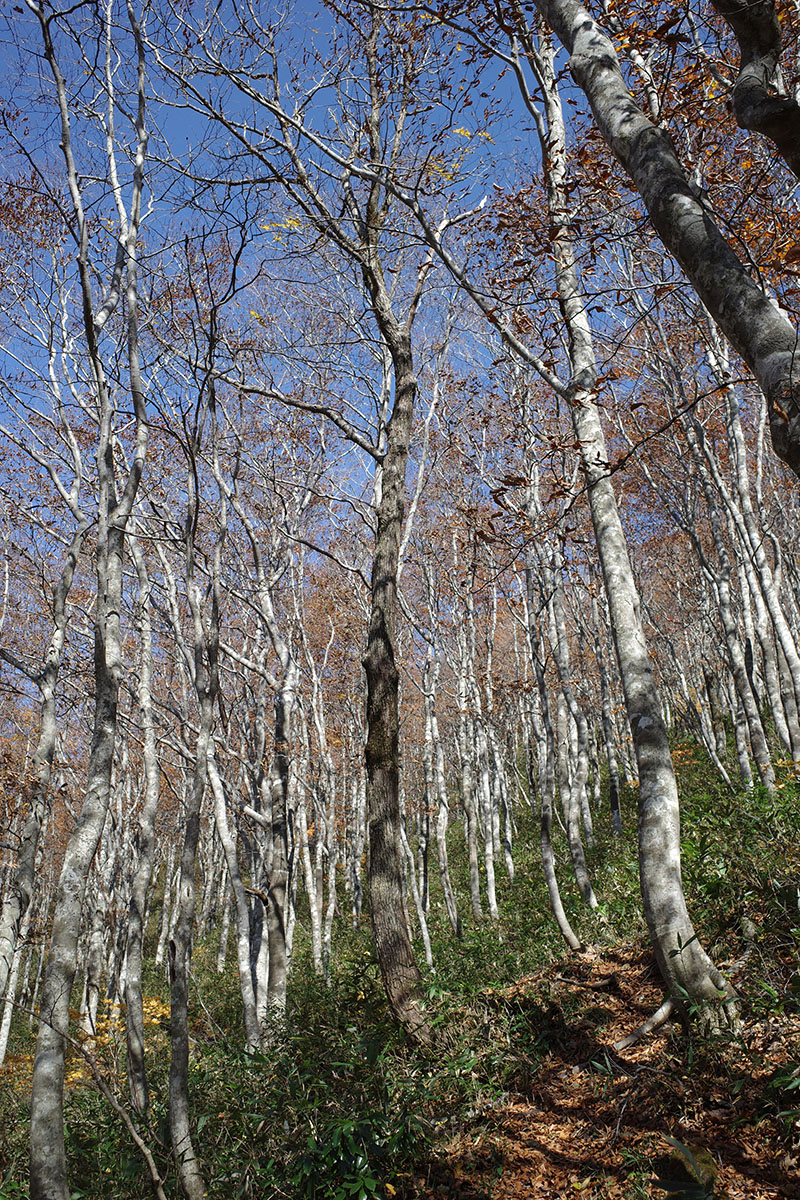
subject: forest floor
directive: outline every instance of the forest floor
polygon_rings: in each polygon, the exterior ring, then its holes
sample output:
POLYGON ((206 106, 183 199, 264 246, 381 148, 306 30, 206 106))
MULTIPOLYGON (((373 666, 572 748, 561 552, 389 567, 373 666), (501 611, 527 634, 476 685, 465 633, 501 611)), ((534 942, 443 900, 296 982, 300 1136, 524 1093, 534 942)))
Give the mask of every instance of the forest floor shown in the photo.
MULTIPOLYGON (((352 1194, 359 1200, 564 1200, 572 1196, 590 1200, 775 1200, 800 1196, 800 1012, 793 996, 798 978, 791 953, 770 960, 771 979, 790 1000, 783 1009, 774 1002, 757 1011, 748 999, 739 1031, 704 1038, 672 1021, 621 1052, 613 1048, 659 1007, 664 994, 650 950, 638 941, 558 960, 510 984, 485 986, 450 1010, 425 1068, 420 1093, 396 1092, 387 1103, 405 1118, 414 1109, 422 1118, 426 1157, 413 1168, 414 1150, 409 1144, 405 1164, 385 1162, 372 1185, 352 1194), (469 1075, 460 1104, 453 1089, 450 1109, 433 1095, 437 1070, 455 1087, 458 1073, 469 1075)), ((336 1156, 330 1140, 320 1139, 313 1174, 290 1185, 257 1185, 240 1190, 220 1178, 210 1194, 276 1200, 309 1195, 321 1200, 348 1195, 360 1177, 347 1155, 336 1156)), ((27 1094, 32 1054, 8 1061, 0 1082, 13 1083, 22 1100, 27 1094)), ((76 1068, 70 1094, 87 1096, 88 1077, 76 1068)), ((1 1179, 0 1198, 25 1194, 1 1179)), ((110 1200, 111 1193, 93 1189, 74 1194, 110 1200)), ((109 1150, 119 1165, 121 1150, 109 1150)), ((410 1067, 417 1053, 408 1046, 410 1067)), ((299 1126, 292 1140, 302 1144, 299 1126)), ((130 1194, 122 1185, 114 1196, 130 1194)))
POLYGON ((796 1067, 800 1045, 800 1015, 746 1016, 736 1037, 725 1036, 694 1045, 668 1024, 620 1053, 612 1047, 657 1009, 663 997, 651 955, 641 948, 625 947, 571 959, 507 988, 487 993, 488 1004, 541 1009, 543 993, 550 997, 545 1011, 547 1050, 533 1075, 498 1105, 476 1114, 473 1128, 461 1129, 433 1162, 416 1175, 411 1193, 429 1200, 518 1200, 522 1197, 620 1200, 664 1196, 751 1200, 800 1196, 800 1090, 796 1067))
MULTIPOLYGON (((623 1051, 613 1047, 658 1009, 665 997, 641 915, 634 819, 619 840, 606 829, 589 857, 602 906, 591 912, 580 903, 562 846, 559 860, 568 915, 583 942, 595 949, 567 958, 548 908, 532 814, 519 806, 515 877, 505 880, 499 921, 466 921, 460 938, 453 937, 441 900, 433 890, 429 920, 435 967, 423 975, 424 996, 436 1037, 431 1049, 409 1042, 389 1013, 365 915, 354 923, 344 909, 337 923, 330 986, 314 972, 304 924, 299 922, 285 1024, 263 1054, 242 1053, 241 996, 232 955, 222 975, 217 972, 218 928, 199 934, 192 959, 190 1078, 194 1127, 212 1200, 664 1200, 800 1200, 800 848, 800 787, 795 776, 771 796, 757 789, 742 798, 722 786, 699 757, 682 753, 683 875, 691 910, 706 947, 741 995, 741 1028, 714 1035, 672 1021, 623 1051)), ((141 1200, 152 1193, 142 1158, 85 1067, 89 1051, 121 1105, 127 1105, 124 1022, 110 1007, 93 1038, 68 1053, 64 1117, 73 1200, 141 1200)), ((164 972, 152 962, 161 914, 158 895, 151 907, 144 985, 152 1122, 141 1129, 172 1200, 180 1195, 168 1142, 169 994, 164 972)), ((0 1200, 27 1199, 29 1097, 34 1041, 28 1019, 20 1012, 0 1076, 0 1200)), ((455 878, 467 879, 466 850, 454 827, 450 859, 455 878)), ((635 794, 624 794, 624 811, 635 813, 635 794)))

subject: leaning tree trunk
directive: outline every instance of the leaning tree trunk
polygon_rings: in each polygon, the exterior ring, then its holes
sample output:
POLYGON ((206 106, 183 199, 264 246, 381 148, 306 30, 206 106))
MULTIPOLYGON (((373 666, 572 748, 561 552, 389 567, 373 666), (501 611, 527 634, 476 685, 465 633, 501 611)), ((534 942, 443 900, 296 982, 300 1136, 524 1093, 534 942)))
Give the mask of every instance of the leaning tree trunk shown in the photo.
MULTIPOLYGON (((776 454, 800 475, 800 361, 797 331, 751 275, 720 232, 713 214, 696 191, 678 159, 668 130, 652 124, 629 92, 612 42, 579 0, 536 0, 536 5, 570 53, 569 69, 590 103, 600 133, 638 189, 657 235, 678 261, 716 323, 753 372, 767 400, 772 441, 776 454)), ((727 14, 735 7, 727 3, 727 14)))
POLYGON ((800 179, 800 108, 795 97, 786 93, 781 74, 782 34, 774 0, 712 0, 712 5, 727 22, 737 38, 740 50, 740 68, 732 91, 733 110, 738 125, 743 129, 758 133, 771 140, 796 177, 800 179))
POLYGON ((639 611, 639 599, 628 556, 627 546, 607 468, 607 454, 597 407, 590 395, 577 393, 573 400, 573 418, 586 468, 591 512, 608 600, 612 629, 639 774, 639 847, 641 887, 646 921, 664 980, 672 991, 706 1007, 718 1001, 721 993, 730 995, 730 990, 699 943, 687 911, 682 884, 680 854, 679 800, 669 744, 639 611))

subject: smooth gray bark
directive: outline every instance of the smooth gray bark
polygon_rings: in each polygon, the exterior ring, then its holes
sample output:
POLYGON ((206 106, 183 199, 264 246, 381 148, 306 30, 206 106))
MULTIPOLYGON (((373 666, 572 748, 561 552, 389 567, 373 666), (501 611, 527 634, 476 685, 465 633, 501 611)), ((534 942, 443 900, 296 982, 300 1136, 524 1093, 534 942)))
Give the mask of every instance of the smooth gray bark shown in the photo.
MULTIPOLYGON (((458 738, 460 765, 460 783, 462 804, 465 817, 467 850, 469 867, 470 899, 473 918, 479 921, 482 917, 478 847, 478 822, 474 790, 473 758, 469 717, 467 676, 463 652, 459 656, 457 680, 458 738)), ((459 630, 459 642, 463 637, 459 630)))
POLYGON ((34 1200, 68 1200, 63 1120, 64 1037, 69 1025, 70 998, 76 970, 78 941, 81 929, 81 916, 89 869, 100 840, 107 813, 114 745, 120 672, 119 618, 122 575, 122 549, 124 529, 108 528, 108 515, 101 512, 102 537, 98 531, 97 571, 98 587, 97 615, 95 621, 95 707, 93 731, 87 775, 87 789, 77 825, 69 840, 59 883, 46 973, 39 1013, 40 1026, 33 1077, 31 1120, 31 1193, 34 1200))
POLYGON ((208 772, 213 797, 216 828, 223 848, 235 917, 235 934, 239 980, 243 1004, 243 1021, 246 1048, 251 1051, 258 1047, 261 1039, 257 1017, 256 1004, 250 965, 249 926, 249 913, 246 893, 239 868, 235 840, 231 832, 227 818, 227 808, 223 782, 216 764, 214 743, 212 739, 209 743, 208 772))
POLYGON ((267 899, 266 912, 269 958, 268 981, 268 1013, 270 1021, 280 1025, 284 1019, 289 956, 288 937, 288 907, 292 883, 294 856, 292 797, 290 793, 289 725, 295 694, 295 683, 291 674, 274 700, 275 716, 273 757, 268 779, 271 821, 272 863, 266 890, 267 899))
POLYGON ((167 943, 169 935, 173 893, 176 882, 176 876, 174 868, 174 847, 171 843, 168 848, 165 869, 164 888, 159 925, 159 932, 154 960, 156 966, 161 966, 165 958, 167 943))
MULTIPOLYGON (((12 1018, 14 1014, 19 973, 26 941, 30 927, 34 906, 29 904, 26 908, 18 933, 18 937, 10 972, 8 976, 5 997, 0 1025, 0 1067, 2 1067, 6 1054, 12 1018)), ((32 950, 28 950, 28 967, 32 950)))
POLYGON ((218 974, 223 974, 226 968, 227 950, 231 921, 231 912, 233 904, 233 895, 225 891, 223 898, 223 907, 218 948, 216 960, 216 970, 218 974))
MULTIPOLYGON (((202 619, 200 598, 195 576, 193 531, 197 499, 194 489, 194 476, 190 471, 188 488, 189 514, 186 525, 186 589, 192 624, 192 645, 187 660, 197 700, 198 720, 191 785, 187 793, 184 815, 184 833, 174 907, 174 928, 171 933, 168 950, 171 1019, 170 1028, 171 1053, 169 1076, 169 1124, 173 1155, 182 1192, 187 1200, 202 1200, 206 1193, 205 1183, 192 1137, 188 1079, 190 1053, 188 1019, 190 960, 196 905, 196 864, 201 825, 201 812, 206 786, 217 678, 209 663, 209 638, 202 619)), ((180 624, 174 630, 180 636, 180 624)))
POLYGON ((601 714, 603 737, 609 776, 609 804, 612 822, 612 829, 615 836, 620 836, 623 832, 619 793, 619 775, 612 717, 611 691, 609 683, 605 652, 603 647, 601 630, 596 603, 593 602, 593 621, 595 633, 595 657, 598 667, 601 691, 601 714))
MULTIPOLYGON (((521 31, 525 51, 540 86, 547 121, 537 121, 546 167, 545 174, 558 293, 566 326, 571 374, 569 389, 570 409, 588 492, 589 505, 607 598, 620 675, 639 773, 639 848, 640 880, 645 918, 662 976, 669 990, 696 1003, 711 1021, 719 1020, 719 995, 730 995, 730 989, 701 946, 686 908, 681 875, 678 791, 662 711, 642 623, 639 598, 609 471, 609 459, 597 404, 597 374, 592 335, 576 264, 567 195, 565 130, 550 38, 541 35, 538 48, 526 26, 521 31)), ((580 30, 570 30, 581 47, 592 18, 576 4, 539 4, 551 20, 566 7, 579 18, 580 30)), ((653 128, 640 113, 638 119, 653 128)), ((563 24, 557 28, 563 41, 563 24)))
POLYGON ((457 937, 462 937, 462 929, 449 871, 449 858, 447 844, 447 833, 449 825, 449 806, 444 764, 444 754, 439 732, 436 699, 439 671, 439 663, 430 651, 426 662, 423 686, 425 710, 425 746, 426 768, 430 775, 430 786, 431 804, 436 809, 435 834, 440 882, 449 921, 457 937))
POLYGON ((205 789, 213 710, 213 701, 202 665, 196 683, 199 707, 199 725, 195 751, 195 766, 184 815, 184 833, 177 890, 177 919, 168 950, 171 1020, 170 1029, 171 1051, 169 1078, 169 1123, 173 1154, 182 1191, 187 1200, 203 1200, 206 1194, 205 1184, 192 1138, 188 1080, 189 1057, 188 1004, 191 944, 196 902, 195 870, 200 828, 200 818, 205 789))
POLYGON ((99 349, 92 298, 94 281, 89 259, 89 229, 71 137, 71 116, 66 84, 58 64, 52 38, 53 15, 29 3, 40 25, 44 55, 54 81, 60 118, 61 146, 72 207, 70 219, 77 243, 77 265, 81 292, 83 346, 88 359, 93 396, 98 415, 97 473, 98 501, 95 537, 96 605, 94 620, 94 712, 85 797, 66 849, 57 894, 46 973, 42 993, 31 1102, 31 1200, 69 1200, 63 1116, 64 1060, 71 994, 76 971, 82 911, 89 872, 106 822, 115 745, 118 696, 122 669, 120 620, 125 536, 144 466, 147 446, 147 419, 139 356, 137 248, 146 147, 144 50, 133 9, 127 10, 137 62, 138 92, 135 119, 136 147, 129 212, 123 205, 113 152, 113 122, 109 131, 109 179, 120 217, 119 241, 124 251, 128 385, 135 414, 135 448, 121 488, 117 490, 114 449, 116 412, 99 349))
POLYGON ((717 606, 725 637, 731 670, 747 720, 752 750, 762 783, 770 791, 774 790, 775 780, 770 753, 751 679, 746 669, 746 664, 732 610, 730 582, 732 571, 728 547, 723 534, 719 510, 708 474, 704 469, 698 444, 696 423, 689 417, 682 421, 688 444, 698 468, 708 510, 712 536, 719 563, 718 568, 713 569, 695 530, 687 526, 687 531, 694 544, 696 552, 712 578, 717 594, 717 606))
POLYGON ((35 681, 41 694, 41 712, 38 742, 33 755, 28 810, 20 841, 16 865, 0 914, 0 997, 4 996, 20 929, 31 900, 40 834, 49 806, 49 787, 57 738, 56 693, 68 618, 67 603, 81 549, 89 527, 88 519, 82 517, 73 536, 53 593, 53 630, 43 666, 35 681))
MULTIPOLYGON (((555 735, 552 722, 549 697, 543 664, 543 655, 536 618, 537 606, 542 606, 541 585, 541 563, 529 536, 526 543, 525 594, 526 629, 530 656, 534 669, 541 710, 543 768, 540 773, 540 850, 551 910, 562 937, 572 951, 582 950, 582 943, 573 930, 563 907, 556 871, 552 840, 553 807, 555 791, 555 735)), ((529 469, 533 476, 527 488, 527 513, 532 526, 537 512, 536 471, 534 460, 529 459, 529 469)), ((529 747, 528 754, 529 784, 532 798, 535 792, 533 773, 533 754, 529 747)))
POLYGON ((740 68, 733 90, 733 108, 737 123, 743 129, 763 135, 773 143, 794 175, 800 179, 800 106, 784 87, 781 69, 782 37, 774 0, 711 0, 713 6, 726 21, 736 36, 740 51, 740 68))
MULTIPOLYGON (((573 771, 564 770, 560 782, 561 800, 564 813, 568 842, 576 880, 583 900, 593 910, 598 904, 587 868, 580 827, 582 801, 585 794, 588 774, 588 729, 585 717, 577 703, 571 684, 571 673, 562 595, 562 586, 557 569, 551 567, 547 571, 547 585, 550 598, 549 606, 552 648, 561 685, 559 724, 563 713, 565 726, 568 713, 575 725, 577 737, 575 761, 573 771)), ((567 757, 566 730, 560 737, 563 747, 563 756, 567 757)))
POLYGON ((796 330, 750 275, 721 232, 678 159, 668 131, 653 124, 636 103, 627 88, 613 43, 579 0, 536 0, 537 7, 570 53, 569 69, 590 103, 599 131, 638 189, 653 226, 666 248, 674 255, 714 320, 753 372, 767 399, 772 442, 776 453, 800 475, 800 357, 796 330))

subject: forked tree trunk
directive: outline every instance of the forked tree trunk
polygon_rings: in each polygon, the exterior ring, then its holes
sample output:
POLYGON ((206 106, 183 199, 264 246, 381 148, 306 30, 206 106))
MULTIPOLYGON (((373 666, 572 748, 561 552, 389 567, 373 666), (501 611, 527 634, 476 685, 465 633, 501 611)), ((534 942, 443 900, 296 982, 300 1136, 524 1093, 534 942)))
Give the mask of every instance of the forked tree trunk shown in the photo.
POLYGON ((733 109, 738 125, 743 129, 756 132, 771 140, 796 177, 800 179, 800 109, 796 97, 788 94, 781 76, 782 34, 774 0, 712 0, 713 7, 729 24, 737 39, 740 50, 740 68, 732 93, 733 109))

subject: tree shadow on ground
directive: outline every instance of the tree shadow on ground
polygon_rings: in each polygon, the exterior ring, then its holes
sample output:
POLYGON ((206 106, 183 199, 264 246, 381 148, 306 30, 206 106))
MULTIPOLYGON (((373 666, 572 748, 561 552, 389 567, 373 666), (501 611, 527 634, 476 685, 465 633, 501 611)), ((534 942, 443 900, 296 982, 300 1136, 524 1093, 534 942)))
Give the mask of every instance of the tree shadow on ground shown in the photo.
POLYGON ((689 1193, 699 1188, 677 1150, 668 1149, 668 1135, 706 1157, 715 1179, 714 1196, 736 1200, 776 1200, 800 1195, 776 1144, 775 1129, 758 1110, 759 1081, 753 1073, 740 1092, 730 1092, 731 1073, 744 1068, 734 1063, 735 1045, 693 1060, 687 1056, 687 1042, 675 1042, 666 1031, 619 1054, 612 1044, 660 1003, 662 994, 645 955, 627 963, 617 954, 611 974, 599 974, 600 964, 567 963, 553 986, 553 976, 533 989, 529 980, 486 999, 514 1017, 508 1052, 512 1067, 503 1075, 507 1099, 466 1125, 451 1144, 451 1154, 437 1162, 417 1196, 458 1200, 513 1200, 521 1196, 559 1199, 571 1195, 619 1200, 635 1195, 664 1196, 673 1187, 689 1193), (565 975, 576 967, 576 979, 565 975))

